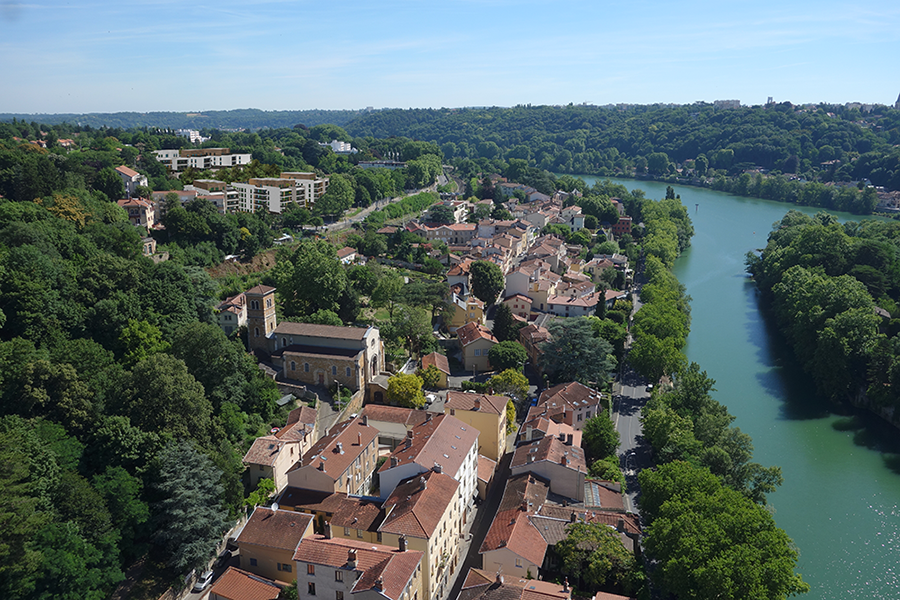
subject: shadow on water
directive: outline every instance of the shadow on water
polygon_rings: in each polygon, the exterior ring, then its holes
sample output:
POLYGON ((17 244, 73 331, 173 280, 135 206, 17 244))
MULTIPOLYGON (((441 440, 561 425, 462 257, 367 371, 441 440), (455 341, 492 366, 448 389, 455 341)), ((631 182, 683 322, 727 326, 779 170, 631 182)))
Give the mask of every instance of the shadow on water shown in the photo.
POLYGON ((805 373, 781 334, 769 320, 765 318, 755 283, 748 278, 743 285, 747 306, 745 327, 748 342, 756 349, 757 362, 766 368, 755 375, 759 384, 771 397, 784 399, 781 408, 782 418, 790 420, 801 420, 820 419, 829 416, 831 407, 827 406, 824 401, 816 396, 814 380, 805 373))

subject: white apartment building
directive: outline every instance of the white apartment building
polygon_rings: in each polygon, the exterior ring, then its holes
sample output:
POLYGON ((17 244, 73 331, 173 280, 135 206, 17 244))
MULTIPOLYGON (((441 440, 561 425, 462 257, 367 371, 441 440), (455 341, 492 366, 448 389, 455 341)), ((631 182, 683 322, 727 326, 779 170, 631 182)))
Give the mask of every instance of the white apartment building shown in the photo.
POLYGON ((203 148, 201 149, 170 149, 153 151, 159 163, 163 163, 172 173, 178 173, 190 168, 201 170, 211 170, 249 164, 252 159, 251 154, 232 154, 228 148, 203 148))
POLYGON ((290 202, 305 208, 311 208, 315 203, 327 190, 329 180, 325 177, 317 177, 315 173, 285 172, 278 178, 252 178, 246 183, 233 183, 232 187, 237 193, 236 210, 248 212, 253 212, 265 210, 269 212, 279 214, 285 211, 290 202))

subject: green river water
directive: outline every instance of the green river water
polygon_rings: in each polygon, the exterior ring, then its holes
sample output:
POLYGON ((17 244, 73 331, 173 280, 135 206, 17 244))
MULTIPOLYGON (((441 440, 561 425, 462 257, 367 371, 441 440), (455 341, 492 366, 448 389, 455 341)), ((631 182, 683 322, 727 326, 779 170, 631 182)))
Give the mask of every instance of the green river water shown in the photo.
MULTIPOLYGON (((692 298, 692 322, 686 350, 689 361, 697 362, 716 382, 714 397, 736 416, 735 425, 753 437, 757 463, 781 466, 785 482, 769 499, 777 524, 793 538, 801 554, 797 570, 813 589, 803 598, 822 600, 862 598, 900 599, 900 434, 869 416, 832 415, 813 397, 811 380, 802 374, 777 334, 768 328, 759 309, 756 291, 744 272, 744 255, 751 250, 764 247, 772 224, 782 218, 791 205, 683 186, 673 186, 687 208, 695 229, 691 247, 676 261, 675 273, 692 298)), ((642 188, 650 199, 665 198, 666 183, 615 179, 630 189, 642 188)), ((833 213, 843 221, 860 218, 844 213, 833 213)), ((811 215, 818 209, 793 207, 811 215)), ((590 185, 598 178, 582 176, 590 185)))

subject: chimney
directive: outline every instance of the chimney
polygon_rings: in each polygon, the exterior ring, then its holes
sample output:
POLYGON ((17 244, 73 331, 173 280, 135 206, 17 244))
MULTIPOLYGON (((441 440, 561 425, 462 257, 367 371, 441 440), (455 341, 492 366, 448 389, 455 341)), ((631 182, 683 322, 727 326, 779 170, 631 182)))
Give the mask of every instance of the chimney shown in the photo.
POLYGON ((360 443, 362 442, 361 437, 361 432, 358 432, 357 437, 357 445, 359 446, 363 445, 360 443))
POLYGON ((383 577, 379 576, 376 580, 373 587, 377 590, 379 591, 383 591, 384 583, 383 577))
POLYGON ((325 522, 323 532, 324 530, 324 535, 326 539, 332 539, 332 527, 330 522, 325 522))
POLYGON ((527 512, 528 508, 528 504, 527 500, 523 499, 520 506, 520 510, 523 512, 527 512))
POLYGON ((565 577, 564 582, 564 586, 563 591, 565 592, 569 592, 569 584, 568 579, 569 578, 565 577))
POLYGON ((442 467, 440 463, 435 462, 433 467, 432 470, 436 473, 442 473, 442 467))
POLYGON ((571 446, 573 445, 573 434, 567 434, 566 437, 566 445, 571 446))
POLYGON ((568 462, 568 460, 566 456, 562 456, 560 460, 560 464, 564 466, 567 466, 568 462))
POLYGON ((407 550, 407 539, 405 535, 400 535, 398 539, 399 549, 400 552, 406 552, 407 550))
POLYGON ((500 585, 502 585, 504 582, 504 578, 502 574, 498 572, 496 576, 496 583, 500 585))
POLYGON ((420 486, 420 490, 425 490, 427 487, 427 482, 426 478, 420 476, 419 480, 420 486))
POLYGON ((362 415, 361 421, 363 426, 368 426, 368 416, 366 415, 362 415))
POLYGON ((475 399, 474 397, 474 411, 479 411, 481 407, 481 402, 480 398, 476 397, 475 399))
POLYGON ((325 470, 325 465, 324 461, 320 461, 318 466, 318 470, 323 471, 325 470))
POLYGON ((529 424, 526 428, 526 435, 525 440, 527 441, 531 441, 532 439, 533 431, 533 427, 529 424))
POLYGON ((617 521, 617 523, 616 530, 621 533, 625 532, 625 528, 624 519, 620 518, 617 521))
POLYGON ((429 411, 426 411, 426 417, 425 422, 430 422, 432 419, 433 414, 429 411))
POLYGON ((394 468, 394 467, 398 466, 399 462, 396 456, 391 456, 390 461, 390 468, 394 468))
POLYGON ((354 547, 348 550, 348 557, 347 566, 351 569, 355 569, 357 565, 357 551, 354 547))
POLYGON ((337 449, 340 454, 344 454, 344 452, 342 442, 338 442, 337 445, 337 449))

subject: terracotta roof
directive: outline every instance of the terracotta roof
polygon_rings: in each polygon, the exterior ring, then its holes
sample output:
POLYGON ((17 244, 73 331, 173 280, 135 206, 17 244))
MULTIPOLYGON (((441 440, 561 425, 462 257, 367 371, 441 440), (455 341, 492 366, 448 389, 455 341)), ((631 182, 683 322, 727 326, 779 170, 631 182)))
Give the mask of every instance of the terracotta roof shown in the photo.
POLYGON ((524 473, 508 477, 501 502, 498 508, 499 511, 521 508, 524 502, 528 507, 528 512, 535 512, 545 503, 549 492, 549 481, 531 473, 524 473))
MULTIPOLYGON (((571 597, 571 592, 564 590, 563 585, 551 582, 532 579, 524 579, 504 574, 502 586, 514 587, 537 595, 536 597, 567 599, 571 597)), ((462 589, 488 585, 493 585, 497 583, 497 575, 489 571, 474 568, 470 569, 462 589)), ((525 595, 522 600, 526 600, 525 595)))
POLYGON ((489 482, 493 477, 497 464, 496 462, 479 454, 478 457, 477 476, 480 481, 489 482))
POLYGON ((301 406, 290 411, 287 421, 288 425, 299 422, 304 424, 313 425, 316 423, 318 414, 316 409, 309 406, 301 406))
POLYGON ((275 292, 276 288, 263 285, 258 285, 251 288, 245 292, 245 294, 256 295, 264 295, 275 292))
POLYGON ((384 507, 388 514, 378 531, 420 538, 431 538, 448 506, 456 500, 457 490, 460 484, 449 475, 429 471, 423 474, 416 475, 400 483, 384 503, 384 507), (420 482, 422 478, 426 483, 424 489, 420 482))
POLYGON ((445 410, 449 408, 457 410, 471 411, 475 411, 475 402, 478 400, 480 412, 489 412, 500 415, 505 414, 506 408, 509 398, 505 396, 495 395, 477 394, 454 391, 448 391, 445 403, 445 410))
POLYGON ((337 258, 341 259, 345 258, 354 254, 357 252, 353 247, 346 246, 337 251, 337 258))
POLYGON ((350 550, 355 551, 356 566, 352 570, 361 574, 354 584, 351 591, 355 592, 381 587, 380 592, 387 597, 395 600, 399 598, 413 577, 423 557, 423 552, 411 550, 401 552, 399 548, 339 538, 328 538, 318 535, 303 539, 292 558, 296 561, 337 568, 351 569, 348 565, 350 550))
POLYGON ((287 441, 303 441, 314 430, 317 418, 317 411, 307 406, 293 409, 289 415, 287 424, 274 434, 276 438, 287 441))
POLYGON ((386 226, 381 228, 376 231, 377 234, 393 234, 397 232, 399 228, 392 226, 386 226))
MULTIPOLYGON (((391 459, 397 459, 398 466, 415 463, 428 470, 440 463, 443 472, 452 476, 457 473, 469 454, 474 445, 477 449, 478 430, 447 414, 440 414, 415 426, 408 433, 406 440, 410 441, 408 447, 405 441, 391 452, 391 459)), ((379 474, 391 470, 393 460, 387 460, 379 470, 379 474)))
POLYGON ((250 544, 294 552, 311 522, 314 516, 285 510, 273 510, 269 508, 257 506, 237 539, 238 544, 250 544))
MULTIPOLYGON (((282 451, 288 451, 288 445, 292 442, 285 440, 279 440, 277 437, 269 435, 258 438, 254 441, 242 460, 243 464, 251 464, 272 466, 280 455, 282 451)), ((295 451, 295 460, 299 461, 299 452, 295 451)))
POLYGON ((557 385, 544 391, 539 397, 538 406, 546 405, 550 407, 557 406, 566 405, 576 410, 590 406, 598 405, 601 400, 601 393, 588 387, 578 382, 570 382, 557 385))
POLYGON ((409 428, 424 422, 426 418, 425 411, 415 409, 372 404, 366 404, 359 414, 360 417, 365 416, 371 421, 401 424, 409 428))
POLYGON ((333 493, 292 487, 286 487, 278 499, 278 503, 281 508, 291 508, 297 511, 305 511, 322 512, 331 515, 341 508, 347 495, 341 491, 333 493))
POLYGON ((229 567, 216 581, 210 590, 210 596, 215 595, 226 600, 277 600, 282 588, 269 580, 234 567, 229 567))
POLYGON ((496 344, 498 341, 494 336, 489 329, 475 322, 470 322, 457 330, 457 335, 461 345, 465 346, 480 339, 484 339, 492 342, 496 344))
POLYGON ((132 177, 141 176, 138 172, 126 166, 123 165, 116 168, 115 170, 120 173, 128 177, 132 177))
POLYGON ((449 375, 450 374, 449 363, 446 356, 435 352, 422 356, 422 368, 425 369, 432 365, 442 372, 449 375))
POLYGON ((582 433, 563 421, 558 422, 551 419, 545 414, 541 412, 541 407, 532 406, 519 432, 519 442, 531 441, 526 439, 528 426, 532 427, 534 440, 534 432, 538 432, 545 437, 559 437, 561 434, 566 440, 570 434, 572 437, 572 445, 581 447, 582 433))
POLYGON ((620 484, 613 482, 589 479, 585 483, 585 496, 584 503, 585 507, 598 508, 620 512, 625 512, 625 507, 620 484))
POLYGON ((503 300, 504 303, 513 300, 526 301, 530 304, 534 301, 528 296, 522 294, 517 293, 506 297, 503 300))
POLYGON ((281 322, 276 328, 274 333, 277 333, 334 339, 353 340, 362 340, 370 328, 324 325, 304 323, 281 322))
POLYGON ((558 306, 576 306, 586 308, 595 307, 600 297, 599 291, 585 296, 579 296, 557 295, 549 296, 547 299, 548 308, 555 305, 558 306))
POLYGON ((497 512, 480 550, 480 554, 500 549, 505 548, 538 566, 542 565, 548 544, 529 520, 529 514, 519 508, 497 512))
POLYGON ((520 340, 527 341, 531 346, 541 343, 550 339, 550 333, 546 328, 533 324, 528 324, 519 331, 520 340))
POLYGON ((587 469, 584 452, 581 448, 573 445, 569 446, 554 437, 545 437, 539 440, 519 446, 513 456, 510 468, 514 468, 530 464, 528 457, 532 457, 531 463, 546 461, 557 464, 566 468, 586 473, 587 469), (565 458, 565 464, 562 463, 565 458))
POLYGON ((537 513, 541 516, 570 522, 572 513, 576 513, 576 519, 588 522, 605 524, 614 528, 618 526, 619 521, 623 520, 624 531, 631 535, 639 535, 641 531, 639 520, 635 514, 612 511, 589 510, 581 506, 563 506, 545 503, 537 513))
POLYGON ((344 497, 332 516, 331 525, 335 527, 346 527, 368 531, 375 531, 383 519, 384 514, 380 505, 375 502, 355 497, 344 497))
POLYGON ((371 442, 378 437, 378 430, 373 427, 363 425, 359 419, 354 419, 337 424, 332 430, 330 434, 322 438, 307 451, 303 458, 302 465, 320 469, 335 480, 342 475, 371 442))

